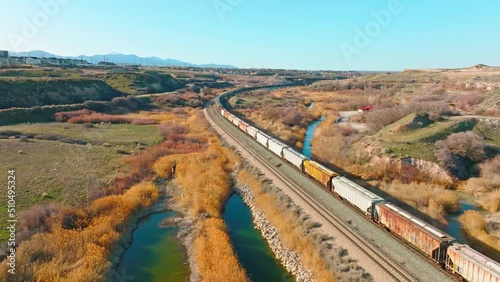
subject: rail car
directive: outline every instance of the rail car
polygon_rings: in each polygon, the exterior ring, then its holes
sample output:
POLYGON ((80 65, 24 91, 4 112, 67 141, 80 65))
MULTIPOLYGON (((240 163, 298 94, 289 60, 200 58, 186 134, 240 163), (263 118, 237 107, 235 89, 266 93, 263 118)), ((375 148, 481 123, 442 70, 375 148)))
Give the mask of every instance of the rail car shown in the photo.
POLYGON ((256 128, 252 126, 248 126, 246 132, 249 135, 254 139, 256 139, 256 134, 260 131, 256 128))
POLYGON ((233 115, 232 122, 235 126, 239 127, 239 125, 242 120, 237 117, 233 115))
POLYGON ((261 144, 265 147, 268 148, 268 141, 273 138, 272 137, 260 131, 257 131, 255 139, 261 144))
POLYGON ((238 125, 238 126, 242 131, 247 132, 247 129, 249 125, 247 125, 249 124, 243 121, 239 121, 241 122, 238 125))
POLYGON ((305 160, 303 163, 303 172, 304 172, 309 176, 320 182, 324 186, 328 188, 332 187, 331 186, 331 182, 334 177, 338 176, 338 174, 322 165, 315 161, 311 160, 305 160))
POLYGON ((392 232, 403 238, 429 256, 434 262, 439 263, 443 268, 447 248, 455 239, 449 235, 430 225, 417 218, 405 211, 388 202, 379 203, 375 206, 377 218, 376 221, 392 232))
POLYGON ((376 204, 384 201, 384 199, 373 193, 364 188, 350 180, 342 176, 332 178, 331 187, 332 191, 365 213, 369 217, 372 219, 377 218, 375 206, 376 204))
POLYGON ((385 229, 403 239, 426 255, 442 268, 466 281, 479 282, 500 282, 500 264, 478 252, 468 246, 457 243, 453 237, 433 226, 421 220, 345 177, 339 175, 330 169, 298 152, 278 139, 271 136, 231 114, 221 103, 220 97, 224 95, 230 95, 262 88, 270 88, 265 86, 241 89, 227 92, 216 98, 217 108, 220 114, 238 128, 250 136, 273 153, 297 168, 303 173, 317 181, 330 191, 351 204, 385 229))
POLYGON ((269 139, 268 142, 268 149, 270 150, 277 155, 281 157, 283 157, 283 150, 289 146, 282 142, 277 139, 269 139))
POLYGON ((500 264, 471 248, 470 246, 457 243, 455 243, 448 247, 445 262, 446 270, 453 274, 461 277, 467 281, 480 282, 500 282, 500 264))
POLYGON ((285 148, 284 148, 282 153, 284 159, 296 167, 301 171, 303 171, 303 162, 308 159, 306 156, 289 147, 285 148))

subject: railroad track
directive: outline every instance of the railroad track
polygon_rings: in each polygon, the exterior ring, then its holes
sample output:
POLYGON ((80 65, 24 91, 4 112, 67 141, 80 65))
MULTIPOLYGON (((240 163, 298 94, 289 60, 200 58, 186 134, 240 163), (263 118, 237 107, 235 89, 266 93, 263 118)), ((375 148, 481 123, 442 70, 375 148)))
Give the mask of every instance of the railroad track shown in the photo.
MULTIPOLYGON (((225 128, 230 123, 221 117, 217 110, 212 106, 208 106, 206 110, 211 119, 238 143, 243 147, 259 162, 270 170, 282 181, 286 184, 303 200, 307 203, 326 220, 354 244, 360 248, 373 262, 381 267, 386 273, 397 281, 420 281, 417 277, 405 270, 403 266, 396 262, 388 258, 386 253, 378 247, 368 243, 369 240, 353 229, 353 227, 336 215, 326 209, 313 198, 309 195, 296 183, 288 179, 288 177, 267 162, 261 155, 257 153, 248 145, 244 142, 238 139, 232 131, 225 128)), ((231 129, 234 129, 231 124, 231 129)))

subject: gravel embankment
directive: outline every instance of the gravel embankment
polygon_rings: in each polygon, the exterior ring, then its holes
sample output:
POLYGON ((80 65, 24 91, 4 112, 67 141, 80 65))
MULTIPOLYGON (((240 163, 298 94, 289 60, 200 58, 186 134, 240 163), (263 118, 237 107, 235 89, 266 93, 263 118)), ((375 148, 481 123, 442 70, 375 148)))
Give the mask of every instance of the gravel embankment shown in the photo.
POLYGON ((246 186, 239 183, 235 187, 236 192, 240 195, 246 205, 250 208, 252 215, 255 228, 259 230, 268 243, 271 250, 277 259, 281 261, 282 265, 300 281, 313 281, 313 274, 305 268, 301 263, 299 254, 288 249, 283 245, 281 237, 278 230, 268 219, 265 214, 254 205, 254 193, 246 186))
MULTIPOLYGON (((349 256, 346 251, 337 244, 334 239, 321 232, 318 223, 314 221, 282 191, 278 188, 257 169, 253 168, 248 168, 256 177, 262 180, 264 188, 266 192, 275 194, 278 201, 275 205, 286 206, 289 211, 296 215, 297 220, 304 230, 304 234, 316 244, 325 263, 336 276, 342 281, 372 281, 371 276, 354 261, 349 256)), ((313 273, 303 265, 299 254, 286 248, 283 244, 282 237, 279 233, 278 229, 273 225, 265 214, 254 205, 255 195, 251 189, 238 181, 237 177, 235 177, 236 181, 235 190, 250 209, 256 229, 260 230, 263 236, 267 241, 271 250, 275 256, 289 272, 295 275, 297 281, 315 281, 313 273)), ((246 167, 249 167, 248 163, 244 163, 246 167)))

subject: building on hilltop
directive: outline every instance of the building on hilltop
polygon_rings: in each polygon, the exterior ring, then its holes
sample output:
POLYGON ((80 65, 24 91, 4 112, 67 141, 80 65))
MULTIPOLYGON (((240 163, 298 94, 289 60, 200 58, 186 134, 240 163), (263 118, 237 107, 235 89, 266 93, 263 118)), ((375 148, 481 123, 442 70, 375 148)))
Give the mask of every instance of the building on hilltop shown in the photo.
POLYGON ((0 50, 0 66, 2 67, 7 66, 5 67, 10 67, 11 63, 9 58, 9 54, 8 51, 6 51, 0 50))
POLYGON ((18 56, 14 56, 10 57, 8 51, 0 50, 0 67, 7 67, 25 65, 33 65, 56 66, 85 66, 91 64, 86 60, 65 58, 47 57, 18 56))

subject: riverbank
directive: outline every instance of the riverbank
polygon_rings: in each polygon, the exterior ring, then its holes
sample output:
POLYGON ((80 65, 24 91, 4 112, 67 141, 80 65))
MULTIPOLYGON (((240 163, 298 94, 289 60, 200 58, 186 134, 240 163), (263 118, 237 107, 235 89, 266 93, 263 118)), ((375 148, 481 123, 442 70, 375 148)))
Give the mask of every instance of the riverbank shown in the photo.
POLYGON ((285 247, 277 229, 269 220, 264 213, 257 208, 254 203, 255 199, 255 196, 249 187, 239 182, 235 187, 235 191, 242 199, 245 204, 250 208, 252 215, 255 228, 259 230, 268 243, 271 250, 284 267, 295 276, 298 281, 315 281, 311 271, 306 269, 302 263, 299 254, 285 247))
POLYGON ((286 269, 296 277, 297 281, 331 281, 336 279, 340 281, 371 281, 371 276, 347 255, 344 249, 335 243, 333 238, 319 231, 319 224, 315 222, 281 190, 273 185, 271 181, 263 176, 257 169, 244 164, 244 168, 235 179, 235 190, 251 211, 255 227, 259 230, 267 241, 273 253, 286 269))
POLYGON ((266 239, 262 235, 260 231, 255 227, 250 209, 243 201, 241 197, 235 192, 229 199, 225 206, 224 213, 224 222, 228 228, 228 232, 230 239, 239 261, 245 269, 249 278, 254 282, 280 281, 281 282, 292 282, 296 280, 284 267, 271 250, 266 239))
POLYGON ((159 187, 159 196, 156 202, 146 209, 142 209, 130 218, 130 222, 131 222, 121 234, 121 237, 117 247, 113 249, 113 250, 110 256, 111 267, 109 269, 107 277, 108 277, 108 280, 117 281, 117 275, 125 275, 117 271, 123 258, 124 254, 128 248, 132 245, 133 241, 133 234, 136 229, 140 226, 141 221, 149 216, 160 213, 169 211, 165 202, 167 198, 166 187, 169 183, 166 180, 156 181, 156 186, 159 187))

